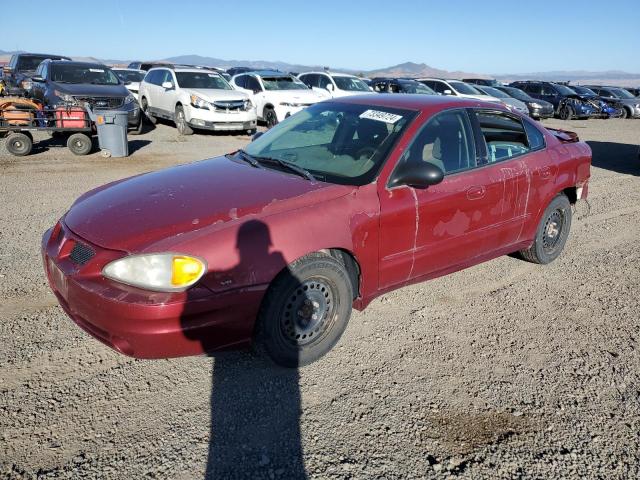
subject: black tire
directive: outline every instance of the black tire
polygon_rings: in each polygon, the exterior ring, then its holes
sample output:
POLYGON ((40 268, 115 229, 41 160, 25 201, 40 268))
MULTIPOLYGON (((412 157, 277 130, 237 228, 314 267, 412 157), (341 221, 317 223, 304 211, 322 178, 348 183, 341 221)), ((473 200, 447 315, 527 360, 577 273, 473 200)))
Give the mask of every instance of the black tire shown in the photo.
POLYGON ((571 228, 572 214, 571 205, 567 197, 563 194, 559 194, 550 203, 544 211, 537 229, 535 238, 531 247, 525 250, 520 251, 521 256, 528 261, 539 264, 548 264, 557 258, 561 253, 566 243, 571 228))
POLYGON ((263 117, 266 123, 267 128, 271 128, 279 123, 277 117, 276 113, 274 109, 270 107, 266 107, 264 110, 263 117))
POLYGON ((5 141, 5 145, 8 152, 15 156, 24 156, 28 155, 31 151, 33 146, 33 142, 30 136, 24 133, 20 133, 16 132, 8 135, 5 141))
POLYGON ((91 137, 83 133, 75 133, 68 137, 67 144, 67 148, 74 154, 80 156, 86 155, 90 153, 93 147, 92 141, 91 137))
POLYGON ((153 125, 157 124, 157 118, 148 113, 148 103, 145 97, 142 97, 140 102, 141 114, 141 115, 153 125))
POLYGON ((179 133, 182 135, 191 135, 194 133, 192 128, 188 124, 185 116, 183 107, 179 104, 175 109, 174 121, 179 133))
POLYGON ((287 367, 296 367, 310 364, 326 354, 337 342, 346 328, 351 314, 353 298, 353 287, 343 264, 331 256, 320 253, 312 253, 294 262, 272 282, 264 298, 257 321, 256 338, 258 345, 264 348, 269 356, 276 364, 287 367))
POLYGON ((619 118, 623 119, 627 119, 630 115, 629 110, 628 112, 627 108, 623 107, 620 115, 619 118))
POLYGON ((143 133, 144 133, 145 127, 145 122, 146 124, 145 119, 144 121, 145 116, 141 111, 139 121, 136 127, 130 130, 129 129, 129 134, 134 135, 139 135, 143 133))
POLYGON ((565 120, 571 120, 573 117, 573 111, 570 105, 563 105, 560 109, 559 113, 560 119, 565 120))

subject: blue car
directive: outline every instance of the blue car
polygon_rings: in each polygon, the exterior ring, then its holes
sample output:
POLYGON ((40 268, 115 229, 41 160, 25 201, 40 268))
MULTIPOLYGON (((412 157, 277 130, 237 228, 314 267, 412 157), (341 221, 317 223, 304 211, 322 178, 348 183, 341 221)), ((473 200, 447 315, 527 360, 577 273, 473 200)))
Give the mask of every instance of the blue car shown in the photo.
POLYGON ((592 90, 586 87, 580 86, 571 86, 572 91, 573 90, 584 99, 590 102, 599 109, 600 117, 607 118, 621 117, 623 113, 624 107, 621 102, 615 100, 615 99, 599 96, 592 90))
POLYGON ((564 85, 543 81, 517 81, 510 84, 511 87, 519 88, 523 90, 532 97, 537 98, 552 103, 555 111, 555 115, 564 120, 569 120, 573 118, 585 119, 594 116, 600 115, 599 110, 596 106, 589 101, 583 98, 570 88, 564 85))

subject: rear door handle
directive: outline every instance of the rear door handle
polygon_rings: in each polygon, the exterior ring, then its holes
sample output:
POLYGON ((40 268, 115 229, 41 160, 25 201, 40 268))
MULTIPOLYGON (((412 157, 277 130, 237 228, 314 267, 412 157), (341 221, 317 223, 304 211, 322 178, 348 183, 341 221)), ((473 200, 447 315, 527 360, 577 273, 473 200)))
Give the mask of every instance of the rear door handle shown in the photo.
POLYGON ((466 195, 468 200, 475 200, 480 199, 484 197, 486 191, 484 186, 475 186, 471 187, 467 190, 466 195))

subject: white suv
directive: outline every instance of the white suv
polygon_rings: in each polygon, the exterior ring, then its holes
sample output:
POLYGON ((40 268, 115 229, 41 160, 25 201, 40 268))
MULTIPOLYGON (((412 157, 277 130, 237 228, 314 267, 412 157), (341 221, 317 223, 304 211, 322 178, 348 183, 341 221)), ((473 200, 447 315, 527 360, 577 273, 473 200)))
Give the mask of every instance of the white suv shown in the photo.
POLYGON ((343 73, 331 72, 323 71, 325 72, 304 72, 297 77, 310 88, 314 89, 319 89, 322 94, 328 94, 332 98, 337 98, 362 94, 370 94, 374 93, 365 82, 356 76, 343 73))
POLYGON ((463 98, 468 98, 486 101, 502 104, 502 103, 499 99, 492 96, 486 95, 479 91, 472 85, 466 83, 459 80, 450 80, 434 78, 418 78, 416 80, 435 90, 438 94, 456 96, 463 98))
POLYGON ((252 95, 252 99, 256 106, 258 119, 264 121, 269 128, 275 125, 289 116, 294 114, 308 106, 316 103, 327 97, 311 90, 297 78, 289 74, 275 71, 254 71, 237 74, 231 80, 231 84, 238 90, 252 95))
POLYGON ((256 109, 248 95, 233 89, 229 83, 217 72, 205 69, 170 67, 157 67, 149 70, 140 85, 139 94, 140 107, 151 122, 155 123, 155 116, 174 121, 180 134, 187 135, 192 134, 194 129, 234 131, 244 130, 249 134, 255 133, 257 124, 256 109))

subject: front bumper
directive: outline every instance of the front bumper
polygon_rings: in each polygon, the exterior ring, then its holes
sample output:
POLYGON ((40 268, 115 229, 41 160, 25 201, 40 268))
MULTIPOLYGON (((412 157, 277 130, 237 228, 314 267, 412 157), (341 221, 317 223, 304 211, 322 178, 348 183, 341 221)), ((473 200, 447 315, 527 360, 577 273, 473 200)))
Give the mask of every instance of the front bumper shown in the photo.
POLYGON ((531 107, 530 110, 530 117, 537 119, 545 119, 550 118, 554 116, 554 110, 552 106, 539 108, 531 107))
POLYGON ((91 244, 73 234, 62 223, 46 232, 42 240, 42 253, 45 272, 50 286, 64 311, 78 326, 103 343, 121 353, 138 358, 163 358, 196 355, 213 351, 240 348, 248 345, 251 340, 255 320, 266 286, 262 286, 216 294, 204 287, 194 287, 186 292, 174 293, 152 292, 130 287, 110 281, 100 274, 105 263, 122 256, 122 252, 107 250, 91 244), (77 243, 87 246, 96 253, 86 264, 80 265, 73 260, 72 252, 77 243))
POLYGON ((212 111, 205 109, 191 108, 190 116, 187 123, 194 128, 219 131, 253 130, 257 128, 257 118, 255 110, 232 112, 227 113, 225 112, 212 111))

